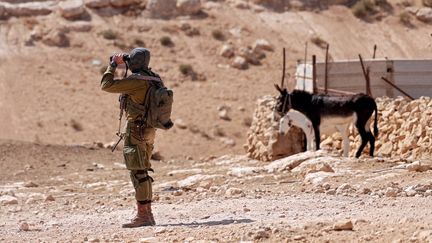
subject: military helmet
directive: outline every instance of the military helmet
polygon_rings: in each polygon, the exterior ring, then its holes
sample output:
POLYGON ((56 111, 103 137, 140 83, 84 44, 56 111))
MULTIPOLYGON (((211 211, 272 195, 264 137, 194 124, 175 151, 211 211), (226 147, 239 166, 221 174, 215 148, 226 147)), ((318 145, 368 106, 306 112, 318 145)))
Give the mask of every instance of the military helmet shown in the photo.
POLYGON ((150 59, 150 51, 146 48, 139 47, 132 50, 129 56, 128 66, 133 73, 138 72, 142 70, 148 70, 150 59))

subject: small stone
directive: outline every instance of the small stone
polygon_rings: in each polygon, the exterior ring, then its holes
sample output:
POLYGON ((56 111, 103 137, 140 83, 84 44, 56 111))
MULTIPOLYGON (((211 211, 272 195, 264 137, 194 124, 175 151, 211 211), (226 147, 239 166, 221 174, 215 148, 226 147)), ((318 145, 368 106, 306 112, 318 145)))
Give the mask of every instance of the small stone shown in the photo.
POLYGON ((159 234, 165 233, 167 231, 165 227, 157 227, 154 231, 154 233, 159 234))
POLYGON ((428 7, 424 7, 422 8, 421 8, 417 11, 416 16, 418 19, 424 22, 432 22, 432 8, 428 7))
POLYGON ((101 8, 108 7, 110 4, 110 0, 85 0, 85 5, 89 8, 101 8))
POLYGON ((187 129, 188 126, 187 125, 182 119, 176 119, 174 123, 176 126, 177 127, 180 129, 187 129))
POLYGON ((199 0, 177 0, 176 6, 179 13, 183 15, 191 15, 199 13, 201 10, 201 1, 199 0))
POLYGON ((268 231, 264 230, 259 230, 255 233, 254 237, 254 240, 268 239, 270 237, 270 233, 268 231))
POLYGON ((223 109, 219 111, 218 115, 220 119, 228 121, 231 121, 231 119, 228 114, 228 110, 227 109, 223 109))
POLYGON ((227 58, 230 58, 234 56, 234 48, 233 46, 229 44, 226 44, 222 46, 220 51, 220 55, 227 58))
POLYGON ((297 235, 293 237, 293 240, 300 241, 300 240, 304 240, 305 238, 306 237, 301 235, 297 235))
POLYGON ((154 151, 152 154, 151 159, 153 160, 160 161, 164 159, 163 156, 162 156, 160 151, 154 151))
POLYGON ((78 18, 84 14, 85 10, 83 0, 68 0, 66 1, 62 1, 58 4, 60 15, 65 18, 69 19, 73 19, 78 18))
POLYGON ((110 4, 115 7, 120 8, 126 7, 137 4, 139 2, 136 0, 110 0, 110 4))
POLYGON ((386 197, 396 197, 398 193, 398 190, 394 188, 390 187, 386 189, 385 194, 386 197))
POLYGON ((244 212, 250 212, 251 210, 249 208, 245 207, 243 209, 244 212))
POLYGON ((48 195, 45 199, 45 202, 51 201, 55 201, 55 199, 52 195, 48 195))
POLYGON ((18 199, 15 197, 8 195, 2 195, 4 196, 0 196, 0 205, 9 205, 18 204, 18 199))
POLYGON ((245 58, 238 56, 236 56, 233 61, 231 65, 233 67, 238 69, 243 70, 248 68, 248 64, 245 58))
POLYGON ((241 189, 237 188, 230 188, 226 190, 225 194, 229 196, 238 195, 242 193, 243 191, 241 189))
POLYGON ((252 47, 252 49, 255 51, 253 52, 265 50, 266 51, 273 51, 274 49, 273 47, 267 40, 263 39, 259 39, 255 41, 252 47))
POLYGON ((29 224, 26 222, 24 222, 20 224, 19 229, 22 231, 29 231, 30 229, 29 224))
POLYGON ((352 221, 348 220, 350 221, 341 222, 337 222, 339 223, 334 224, 333 229, 337 231, 346 230, 353 230, 353 226, 352 221))
POLYGON ((172 194, 174 196, 180 196, 184 193, 183 192, 182 190, 175 190, 177 191, 173 191, 172 194))
POLYGON ((31 188, 32 187, 38 187, 39 185, 35 183, 30 181, 30 182, 25 183, 24 186, 25 187, 31 188))
POLYGON ((101 241, 97 238, 92 238, 88 239, 88 242, 99 242, 101 241))

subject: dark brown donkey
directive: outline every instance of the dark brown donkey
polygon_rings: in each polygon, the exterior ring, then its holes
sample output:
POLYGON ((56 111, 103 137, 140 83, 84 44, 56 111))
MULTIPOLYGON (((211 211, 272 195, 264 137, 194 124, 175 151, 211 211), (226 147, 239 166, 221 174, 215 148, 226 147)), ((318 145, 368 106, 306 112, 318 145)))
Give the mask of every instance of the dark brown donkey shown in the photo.
POLYGON ((305 91, 295 90, 290 94, 286 89, 282 89, 277 85, 275 85, 276 89, 280 92, 275 109, 279 113, 283 116, 292 108, 302 113, 309 118, 312 123, 316 140, 316 148, 320 150, 320 128, 325 127, 341 125, 346 122, 348 127, 350 123, 354 123, 361 137, 362 142, 356 154, 356 159, 360 156, 367 143, 370 142, 370 156, 374 155, 375 139, 378 135, 377 118, 377 108, 375 100, 371 97, 361 93, 353 95, 339 96, 332 96, 320 94, 312 94, 305 91), (369 119, 375 111, 374 134, 371 133, 369 119))

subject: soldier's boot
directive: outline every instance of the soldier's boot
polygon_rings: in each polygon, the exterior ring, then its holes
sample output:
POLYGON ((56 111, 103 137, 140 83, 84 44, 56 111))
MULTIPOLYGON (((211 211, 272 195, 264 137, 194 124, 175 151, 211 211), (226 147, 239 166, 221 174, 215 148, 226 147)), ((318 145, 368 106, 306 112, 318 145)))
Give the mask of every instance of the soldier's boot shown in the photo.
POLYGON ((146 226, 153 226, 155 225, 155 221, 151 210, 151 203, 139 204, 141 203, 137 202, 137 212, 136 216, 132 219, 130 223, 123 224, 122 227, 125 228, 132 228, 146 226))

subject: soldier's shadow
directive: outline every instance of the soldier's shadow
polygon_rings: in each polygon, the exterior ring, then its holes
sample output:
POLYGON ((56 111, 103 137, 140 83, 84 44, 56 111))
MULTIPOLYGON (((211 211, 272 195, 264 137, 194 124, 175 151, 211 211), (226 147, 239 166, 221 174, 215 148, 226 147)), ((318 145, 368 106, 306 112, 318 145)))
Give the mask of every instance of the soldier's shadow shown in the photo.
POLYGON ((254 222, 253 220, 249 219, 223 219, 225 220, 214 221, 198 222, 194 221, 190 223, 182 223, 172 224, 168 224, 156 225, 160 227, 171 226, 185 226, 189 227, 206 226, 211 226, 226 225, 235 224, 246 223, 250 223, 254 222))

